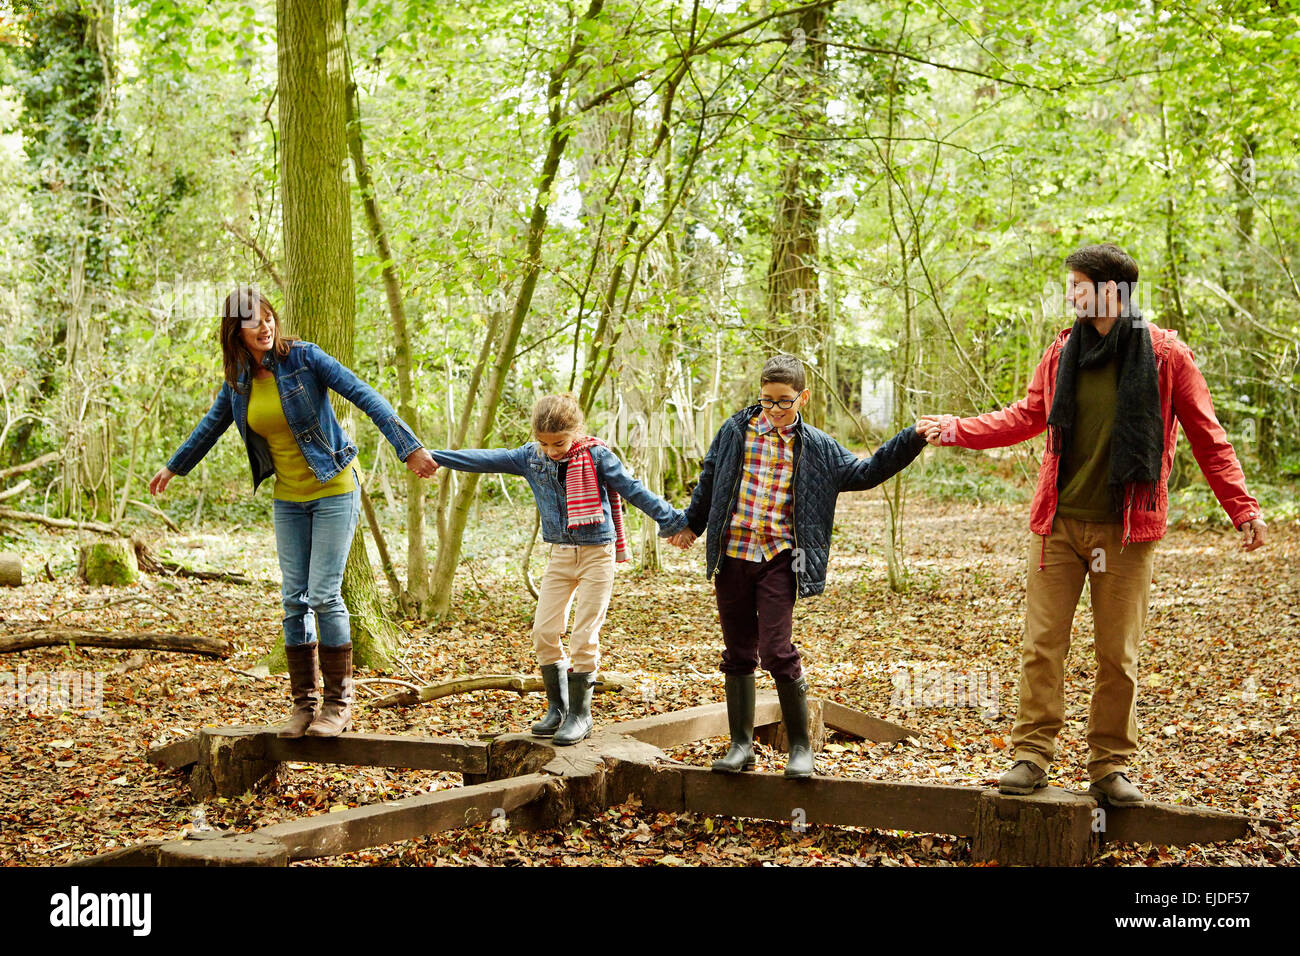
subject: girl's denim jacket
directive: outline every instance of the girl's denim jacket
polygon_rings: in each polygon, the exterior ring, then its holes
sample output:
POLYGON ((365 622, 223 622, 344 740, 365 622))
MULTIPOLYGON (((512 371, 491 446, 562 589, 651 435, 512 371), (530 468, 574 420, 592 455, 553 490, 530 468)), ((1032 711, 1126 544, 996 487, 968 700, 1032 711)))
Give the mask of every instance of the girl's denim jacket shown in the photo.
MULTIPOLYGON (((314 343, 292 340, 287 356, 277 360, 272 349, 263 356, 262 365, 273 372, 284 415, 304 457, 316 478, 323 484, 338 475, 356 457, 358 449, 337 420, 328 397, 330 388, 353 403, 370 417, 403 461, 423 444, 384 398, 314 343)), ((246 367, 234 387, 225 382, 212 407, 165 467, 180 477, 187 474, 205 455, 233 421, 245 441, 255 488, 275 471, 267 441, 246 425, 252 371, 246 367)))
POLYGON ((590 448, 597 476, 603 512, 603 521, 571 528, 567 526, 567 495, 565 485, 558 477, 559 463, 538 452, 535 443, 530 442, 515 449, 472 449, 431 451, 432 457, 441 466, 468 472, 513 474, 524 477, 531 487, 541 518, 543 540, 550 544, 573 545, 604 544, 615 541, 616 536, 610 508, 608 489, 612 489, 659 524, 659 537, 668 537, 686 527, 686 514, 646 488, 626 471, 616 454, 597 444, 590 448))

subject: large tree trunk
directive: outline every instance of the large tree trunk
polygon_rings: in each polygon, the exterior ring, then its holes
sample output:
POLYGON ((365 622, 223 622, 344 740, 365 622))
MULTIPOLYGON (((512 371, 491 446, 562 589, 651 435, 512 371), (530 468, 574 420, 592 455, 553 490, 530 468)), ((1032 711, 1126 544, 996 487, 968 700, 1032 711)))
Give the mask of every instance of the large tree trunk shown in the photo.
MULTIPOLYGON (((285 321, 291 331, 317 344, 345 365, 352 365, 355 311, 346 135, 346 70, 344 36, 344 4, 339 0, 281 0, 277 3, 280 131, 283 152, 282 177, 285 260, 285 321)), ((365 529, 359 522, 344 574, 343 595, 352 617, 354 661, 382 671, 392 666, 401 632, 384 614, 364 543, 365 529)), ((346 423, 352 419, 336 400, 336 410, 346 423)), ((272 658, 284 656, 281 648, 272 658)))

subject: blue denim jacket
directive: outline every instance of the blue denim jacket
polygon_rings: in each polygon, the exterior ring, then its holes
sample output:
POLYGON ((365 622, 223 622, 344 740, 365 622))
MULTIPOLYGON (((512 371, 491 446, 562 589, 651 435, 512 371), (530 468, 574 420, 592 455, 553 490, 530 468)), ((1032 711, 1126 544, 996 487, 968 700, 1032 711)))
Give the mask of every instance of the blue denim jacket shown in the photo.
MULTIPOLYGON (((339 424, 327 396, 330 388, 353 403, 370 417, 403 461, 423 444, 384 398, 314 343, 293 341, 285 358, 277 360, 272 349, 263 358, 262 365, 274 373, 283 411, 299 448, 316 478, 323 484, 338 475, 357 456, 358 448, 339 424)), ((247 426, 251 371, 245 368, 234 388, 226 382, 206 415, 165 467, 182 477, 200 462, 233 420, 246 444, 255 488, 275 472, 268 442, 247 426)))
POLYGON ((564 482, 559 480, 559 463, 538 452, 535 443, 530 442, 515 449, 475 449, 431 451, 432 458, 441 466, 468 472, 514 474, 528 480, 540 513, 543 539, 547 543, 569 545, 603 544, 615 541, 616 537, 607 489, 612 489, 659 524, 659 537, 668 537, 686 527, 686 514, 646 488, 626 471, 617 455, 602 446, 591 446, 604 515, 602 521, 571 528, 567 526, 567 494, 564 482))

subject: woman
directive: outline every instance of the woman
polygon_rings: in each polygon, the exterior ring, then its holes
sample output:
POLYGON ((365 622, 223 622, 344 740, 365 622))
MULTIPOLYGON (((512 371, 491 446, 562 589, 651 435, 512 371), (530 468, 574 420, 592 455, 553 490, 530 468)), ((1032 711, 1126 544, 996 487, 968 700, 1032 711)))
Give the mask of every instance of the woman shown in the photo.
POLYGON ((359 514, 360 490, 355 461, 358 449, 338 423, 327 395, 331 388, 367 413, 411 471, 427 479, 436 469, 429 452, 383 398, 315 344, 282 336, 277 312, 266 298, 251 288, 239 288, 225 299, 220 330, 225 381, 211 408, 180 449, 149 483, 152 495, 161 494, 173 476, 188 474, 234 421, 246 445, 255 487, 274 474, 274 527, 282 576, 283 626, 294 711, 278 731, 280 737, 335 736, 351 728, 352 673, 349 613, 340 594, 344 568, 359 514), (324 702, 317 693, 318 676, 323 676, 324 702))

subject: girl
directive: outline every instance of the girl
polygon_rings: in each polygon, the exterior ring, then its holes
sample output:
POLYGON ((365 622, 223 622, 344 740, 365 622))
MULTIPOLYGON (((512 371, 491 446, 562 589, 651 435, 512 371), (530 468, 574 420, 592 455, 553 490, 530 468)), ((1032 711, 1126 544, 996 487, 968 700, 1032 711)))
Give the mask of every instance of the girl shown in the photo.
POLYGON ((245 442, 255 487, 274 474, 274 524, 282 577, 283 627, 293 704, 292 715, 277 731, 280 737, 335 736, 351 728, 352 670, 349 614, 341 595, 342 579, 359 512, 360 490, 355 461, 358 449, 338 423, 329 400, 329 388, 350 400, 369 416, 413 472, 427 479, 436 469, 427 450, 383 398, 316 345, 281 335, 279 316, 268 300, 251 288, 239 288, 224 300, 219 336, 223 351, 224 383, 212 407, 170 461, 150 481, 150 491, 156 497, 176 475, 187 475, 233 421, 245 442), (324 704, 317 693, 317 679, 323 675, 324 704))
POLYGON ((557 745, 573 745, 592 733, 590 702, 600 656, 598 637, 606 615, 613 582, 615 562, 628 561, 629 554, 623 526, 620 495, 659 524, 659 537, 668 538, 686 526, 686 516, 632 478, 602 439, 584 435, 585 425, 582 410, 571 394, 544 396, 534 406, 531 425, 535 440, 513 450, 442 450, 431 453, 436 465, 477 473, 499 472, 526 477, 540 513, 543 540, 553 546, 541 584, 532 635, 547 694, 548 708, 544 718, 530 728, 535 736, 552 736, 557 745), (566 664, 562 641, 570 605, 577 594, 574 625, 570 640, 572 669, 566 664))

